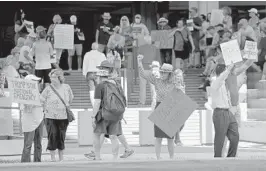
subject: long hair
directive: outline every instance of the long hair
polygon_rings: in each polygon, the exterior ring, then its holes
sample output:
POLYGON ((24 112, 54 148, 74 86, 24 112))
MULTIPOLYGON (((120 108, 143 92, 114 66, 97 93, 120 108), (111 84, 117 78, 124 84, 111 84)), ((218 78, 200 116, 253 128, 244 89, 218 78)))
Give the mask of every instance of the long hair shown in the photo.
POLYGON ((16 11, 14 18, 14 23, 16 23, 16 21, 21 21, 22 20, 21 16, 24 12, 25 13, 23 9, 20 9, 16 11))
POLYGON ((122 19, 123 21, 123 19, 127 20, 126 27, 129 27, 130 25, 129 18, 126 16, 122 16, 120 20, 120 29, 119 33, 122 33, 122 29, 124 28, 123 23, 122 19))

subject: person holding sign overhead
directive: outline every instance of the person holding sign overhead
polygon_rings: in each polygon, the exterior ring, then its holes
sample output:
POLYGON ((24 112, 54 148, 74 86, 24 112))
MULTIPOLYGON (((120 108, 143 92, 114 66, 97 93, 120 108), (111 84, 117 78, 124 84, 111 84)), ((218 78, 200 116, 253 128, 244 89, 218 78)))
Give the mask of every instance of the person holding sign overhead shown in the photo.
MULTIPOLYGON (((43 111, 43 107, 39 106, 22 104, 21 106, 22 116, 22 128, 24 135, 24 146, 21 158, 21 162, 30 162, 31 160, 31 150, 32 144, 34 141, 34 162, 41 162, 42 148, 42 140, 44 123, 43 122, 44 115, 43 111)), ((24 78, 27 80, 38 82, 42 79, 33 75, 28 75, 24 78)))
POLYGON ((226 80, 234 67, 234 64, 232 64, 228 67, 227 67, 223 64, 221 64, 217 66, 215 70, 216 78, 211 84, 211 88, 212 108, 214 109, 213 114, 213 122, 215 131, 214 146, 214 157, 222 157, 222 150, 224 145, 225 137, 227 136, 230 142, 230 145, 227 157, 235 157, 237 153, 237 149, 239 141, 239 137, 238 126, 236 119, 230 109, 232 105, 231 102, 230 94, 226 84, 226 80))
POLYGON ((190 67, 194 67, 199 68, 201 67, 200 60, 200 49, 199 45, 200 37, 200 31, 202 26, 202 22, 198 15, 198 9, 194 7, 192 7, 189 12, 190 12, 190 15, 193 20, 192 26, 193 26, 192 36, 194 44, 195 50, 194 48, 194 52, 192 52, 192 56, 190 62, 190 67))
MULTIPOLYGON (((138 64, 139 72, 140 76, 147 80, 148 81, 155 86, 156 95, 156 99, 157 103, 156 106, 157 108, 160 104, 173 89, 179 89, 185 93, 185 86, 183 80, 183 76, 182 72, 179 68, 175 71, 173 70, 173 66, 169 64, 163 64, 161 68, 160 69, 160 76, 159 78, 154 76, 151 71, 145 72, 142 63, 143 55, 138 55, 138 64)), ((156 140, 155 143, 155 147, 157 159, 159 160, 161 151, 162 138, 167 138, 168 144, 168 149, 170 158, 173 159, 174 157, 174 137, 170 137, 158 127, 159 126, 154 125, 154 132, 156 140)))

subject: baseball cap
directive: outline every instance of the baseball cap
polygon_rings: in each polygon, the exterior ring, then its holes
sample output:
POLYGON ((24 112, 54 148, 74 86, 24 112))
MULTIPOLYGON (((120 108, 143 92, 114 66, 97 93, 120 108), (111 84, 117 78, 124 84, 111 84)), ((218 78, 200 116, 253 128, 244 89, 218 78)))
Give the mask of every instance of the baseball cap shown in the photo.
POLYGON ((250 13, 254 13, 257 14, 258 12, 259 11, 255 8, 251 8, 248 12, 250 13))

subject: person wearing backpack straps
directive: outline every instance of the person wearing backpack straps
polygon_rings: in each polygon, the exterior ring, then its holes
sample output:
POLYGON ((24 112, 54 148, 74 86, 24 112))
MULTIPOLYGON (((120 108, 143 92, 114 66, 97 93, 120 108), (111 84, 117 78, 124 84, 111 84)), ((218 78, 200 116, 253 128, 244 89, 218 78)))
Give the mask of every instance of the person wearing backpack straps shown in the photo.
POLYGON ((113 151, 114 159, 118 158, 119 147, 118 138, 123 145, 124 145, 126 149, 125 154, 120 158, 126 158, 133 154, 135 151, 130 149, 124 136, 122 132, 121 120, 123 119, 123 114, 125 110, 126 104, 126 100, 122 89, 120 84, 114 80, 109 78, 113 71, 113 65, 106 60, 102 62, 98 68, 100 69, 96 75, 100 78, 99 83, 96 87, 95 94, 95 99, 92 119, 94 130, 94 148, 95 152, 90 153, 84 155, 89 158, 94 158, 94 160, 101 160, 100 155, 100 150, 103 143, 103 135, 110 138, 113 146, 113 151))

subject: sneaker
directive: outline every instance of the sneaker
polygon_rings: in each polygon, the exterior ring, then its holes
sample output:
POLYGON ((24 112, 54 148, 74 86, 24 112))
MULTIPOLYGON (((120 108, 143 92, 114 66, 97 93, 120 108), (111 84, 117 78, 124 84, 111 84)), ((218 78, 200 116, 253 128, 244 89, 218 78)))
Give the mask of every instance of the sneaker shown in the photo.
POLYGON ((134 150, 126 150, 124 154, 121 156, 119 157, 122 158, 127 158, 134 154, 134 150))
POLYGON ((91 159, 95 158, 96 157, 94 151, 89 152, 91 153, 85 154, 84 155, 85 157, 91 159))

